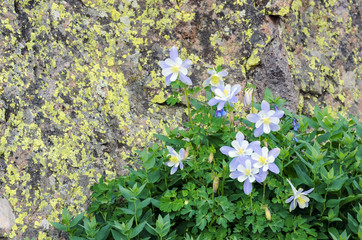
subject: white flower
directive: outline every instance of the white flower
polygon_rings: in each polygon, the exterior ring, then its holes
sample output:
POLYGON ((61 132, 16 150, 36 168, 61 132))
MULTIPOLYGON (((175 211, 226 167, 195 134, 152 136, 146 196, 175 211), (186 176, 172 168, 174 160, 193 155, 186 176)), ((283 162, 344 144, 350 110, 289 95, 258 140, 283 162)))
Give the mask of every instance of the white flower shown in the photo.
POLYGON ((311 189, 307 191, 303 192, 303 189, 299 188, 298 192, 291 182, 290 182, 288 178, 287 180, 291 187, 293 192, 293 196, 289 197, 286 201, 286 203, 292 202, 290 206, 289 211, 291 211, 295 209, 298 202, 299 207, 303 209, 307 207, 308 207, 310 199, 307 196, 308 194, 314 190, 314 188, 311 189))
POLYGON ((216 88, 224 85, 223 77, 227 76, 229 74, 225 71, 216 72, 213 68, 212 70, 208 70, 208 73, 212 75, 208 78, 208 79, 204 81, 203 85, 206 86, 212 85, 211 86, 212 88, 210 89, 214 90, 216 88))
POLYGON ((254 165, 253 166, 257 168, 261 168, 263 172, 264 171, 268 171, 269 170, 274 173, 278 174, 280 171, 276 164, 274 163, 275 159, 279 154, 280 153, 280 149, 279 148, 275 148, 273 149, 269 152, 267 147, 254 146, 254 149, 253 147, 254 152, 251 156, 252 159, 256 161, 254 165))
POLYGON ((171 167, 170 175, 171 173, 171 175, 175 173, 177 170, 180 165, 180 167, 181 171, 183 169, 183 165, 182 160, 186 159, 185 158, 185 151, 182 147, 182 150, 181 148, 178 154, 172 147, 168 146, 167 147, 169 154, 166 156, 170 156, 170 157, 169 161, 165 163, 166 166, 171 167))

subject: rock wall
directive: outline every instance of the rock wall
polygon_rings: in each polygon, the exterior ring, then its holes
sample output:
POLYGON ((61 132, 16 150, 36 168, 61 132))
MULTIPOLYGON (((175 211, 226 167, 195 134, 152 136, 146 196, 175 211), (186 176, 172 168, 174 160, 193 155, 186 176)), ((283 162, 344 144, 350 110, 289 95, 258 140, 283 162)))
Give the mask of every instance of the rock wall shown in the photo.
POLYGON ((90 193, 89 187, 102 175, 112 177, 127 173, 125 166, 135 167, 137 161, 134 151, 151 144, 154 133, 162 133, 165 125, 175 126, 182 118, 185 109, 183 105, 168 107, 164 103, 170 91, 157 63, 167 57, 171 46, 178 46, 183 59, 192 59, 191 78, 194 84, 200 85, 207 77, 207 68, 220 65, 230 73, 225 81, 244 85, 249 81, 257 86, 257 99, 262 99, 265 87, 269 87, 274 93, 288 100, 287 108, 295 112, 309 114, 316 105, 329 108, 331 112, 357 115, 362 121, 362 3, 358 0, 331 0, 327 1, 297 0, 234 0, 230 1, 200 0, 2 0, 0 6, 0 198, 7 199, 15 215, 14 225, 10 228, 3 228, 2 233, 12 239, 65 239, 66 235, 53 229, 47 221, 59 221, 60 213, 65 205, 74 214, 86 209, 90 193))

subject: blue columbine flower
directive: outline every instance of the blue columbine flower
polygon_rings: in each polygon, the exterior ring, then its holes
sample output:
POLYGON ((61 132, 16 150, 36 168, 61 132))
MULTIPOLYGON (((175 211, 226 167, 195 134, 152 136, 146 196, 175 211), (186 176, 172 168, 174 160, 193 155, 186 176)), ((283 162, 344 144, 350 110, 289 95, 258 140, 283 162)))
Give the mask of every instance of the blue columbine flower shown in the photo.
POLYGON ((188 85, 192 85, 191 79, 190 78, 186 76, 188 71, 187 70, 190 66, 192 62, 188 59, 184 61, 182 61, 180 57, 179 59, 177 48, 176 47, 172 47, 170 51, 170 58, 168 58, 164 61, 160 61, 159 64, 162 69, 162 74, 167 77, 166 78, 166 85, 169 86, 171 82, 172 82, 176 81, 178 77, 182 82, 188 85))
POLYGON ((211 86, 211 90, 215 90, 218 87, 220 87, 224 85, 223 77, 227 76, 228 74, 225 70, 218 72, 216 70, 212 69, 207 71, 209 72, 208 73, 212 75, 208 78, 208 79, 204 81, 203 85, 206 86, 212 85, 211 86))
POLYGON ((185 158, 185 151, 182 147, 179 152, 178 154, 172 147, 168 146, 167 147, 169 154, 166 156, 170 156, 170 157, 169 161, 165 163, 166 166, 171 167, 170 175, 171 173, 171 175, 175 173, 177 170, 179 166, 182 171, 183 167, 183 163, 182 162, 185 158))
POLYGON ((256 128, 254 132, 254 136, 257 137, 261 136, 264 133, 268 134, 271 131, 278 131, 280 128, 279 123, 280 119, 284 114, 285 113, 281 110, 273 111, 275 110, 270 110, 270 106, 268 102, 264 100, 263 100, 261 104, 261 111, 257 114, 248 114, 247 119, 251 122, 255 123, 256 128))
POLYGON ((230 177, 233 179, 237 179, 240 182, 244 182, 243 189, 245 194, 249 195, 251 193, 252 189, 252 184, 255 180, 260 183, 264 181, 267 173, 259 170, 258 168, 253 167, 253 160, 249 159, 248 158, 245 162, 238 165, 237 170, 230 173, 230 177))
POLYGON ((227 112, 223 109, 219 110, 216 110, 215 113, 215 117, 219 118, 224 116, 227 115, 227 112))
POLYGON ((227 102, 232 108, 234 102, 235 104, 238 100, 238 98, 236 95, 240 92, 241 88, 242 87, 238 84, 237 84, 232 87, 229 84, 224 87, 225 86, 221 86, 217 87, 214 91, 215 95, 215 97, 209 100, 208 104, 211 106, 218 104, 217 109, 218 110, 222 110, 224 106, 227 102))
POLYGON ((251 86, 249 89, 248 87, 245 91, 244 102, 244 106, 250 106, 252 102, 253 94, 254 89, 251 86))
POLYGON ((269 152, 267 147, 260 148, 262 147, 259 146, 254 146, 253 148, 254 152, 251 156, 252 159, 255 160, 254 167, 259 168, 264 172, 269 170, 277 175, 280 171, 278 167, 274 162, 280 152, 280 148, 275 148, 270 151, 269 152))
POLYGON ((307 191, 303 192, 303 189, 300 188, 298 191, 296 189, 290 181, 288 178, 287 180, 291 187, 293 192, 293 196, 289 197, 286 201, 286 203, 292 202, 290 206, 289 211, 291 211, 295 209, 298 202, 299 207, 303 209, 304 208, 308 207, 310 199, 306 196, 314 190, 314 188, 310 189, 307 191))
POLYGON ((250 145, 248 141, 244 140, 244 135, 240 132, 238 132, 236 136, 236 140, 232 141, 231 146, 232 144, 232 147, 226 146, 221 147, 220 150, 222 153, 231 157, 234 158, 230 163, 229 165, 230 171, 234 171, 236 170, 238 165, 242 163, 252 155, 253 151, 253 147, 260 146, 260 142, 259 141, 255 141, 250 143, 250 145))

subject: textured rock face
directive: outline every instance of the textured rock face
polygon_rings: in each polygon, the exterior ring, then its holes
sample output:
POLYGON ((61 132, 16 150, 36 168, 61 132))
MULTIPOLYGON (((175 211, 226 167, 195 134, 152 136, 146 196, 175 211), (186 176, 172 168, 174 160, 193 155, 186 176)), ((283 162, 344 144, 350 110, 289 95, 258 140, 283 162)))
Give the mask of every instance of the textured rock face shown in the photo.
POLYGON ((15 220, 15 216, 9 202, 5 199, 0 199, 0 234, 3 230, 3 232, 10 232, 15 220))
POLYGON ((362 3, 358 0, 308 1, 296 0, 292 1, 266 0, 250 1, 182 0, 176 1, 154 0, 107 0, 46 0, 3 0, 0 4, 0 195, 9 200, 16 217, 15 224, 8 236, 12 238, 61 239, 65 236, 47 225, 48 221, 58 221, 63 207, 67 206, 74 215, 86 208, 90 193, 89 187, 101 175, 114 176, 127 173, 126 165, 132 166, 136 158, 133 150, 149 145, 153 140, 153 133, 161 133, 165 124, 173 126, 181 119, 184 111, 183 106, 168 107, 163 104, 169 93, 157 62, 166 58, 170 47, 174 45, 180 47, 182 59, 189 58, 194 62, 191 72, 192 83, 200 85, 207 77, 206 68, 221 65, 229 72, 228 83, 244 84, 251 82, 257 85, 257 99, 261 100, 265 87, 269 87, 274 93, 288 100, 287 108, 296 112, 310 113, 315 105, 327 106, 334 112, 358 114, 362 120, 362 34, 362 3))

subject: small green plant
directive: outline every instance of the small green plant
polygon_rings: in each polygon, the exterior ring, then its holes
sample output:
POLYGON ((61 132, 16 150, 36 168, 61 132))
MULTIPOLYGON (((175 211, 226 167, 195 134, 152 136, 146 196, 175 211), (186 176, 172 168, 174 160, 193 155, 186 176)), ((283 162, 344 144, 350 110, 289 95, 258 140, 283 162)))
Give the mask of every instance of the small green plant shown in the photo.
POLYGON ((192 87, 191 80, 185 75, 192 61, 179 59, 177 49, 171 48, 170 58, 160 63, 168 85, 172 86, 174 92, 167 101, 170 105, 178 103, 180 95, 185 95, 187 102, 189 121, 184 123, 182 129, 170 129, 166 127, 167 135, 155 135, 163 144, 157 144, 138 152, 141 168, 137 171, 130 169, 129 175, 111 179, 101 178, 92 188, 91 204, 86 212, 72 218, 67 210, 63 211, 62 223, 52 223, 55 228, 68 232, 71 240, 86 239, 251 239, 357 239, 362 237, 362 225, 361 194, 362 124, 353 116, 349 121, 340 115, 336 118, 331 116, 329 112, 315 107, 313 117, 297 116, 280 107, 286 102, 279 97, 275 98, 269 89, 265 90, 264 100, 260 104, 253 101, 252 90, 248 87, 244 111, 249 113, 246 118, 238 117, 233 106, 238 100, 236 96, 241 89, 239 85, 224 85, 223 77, 228 74, 219 67, 210 70, 211 77, 204 82, 207 100, 203 102, 188 97, 200 91, 200 87, 192 87))

